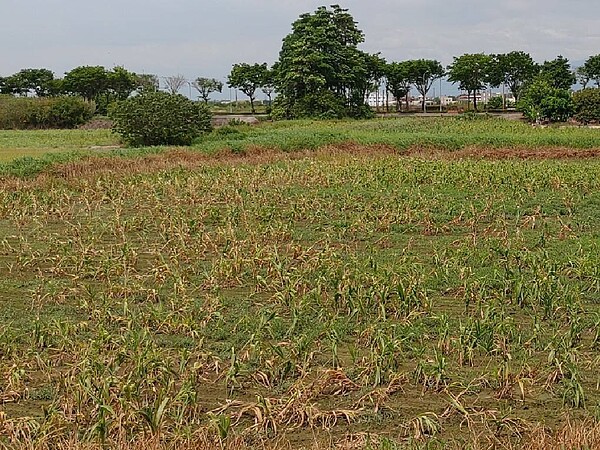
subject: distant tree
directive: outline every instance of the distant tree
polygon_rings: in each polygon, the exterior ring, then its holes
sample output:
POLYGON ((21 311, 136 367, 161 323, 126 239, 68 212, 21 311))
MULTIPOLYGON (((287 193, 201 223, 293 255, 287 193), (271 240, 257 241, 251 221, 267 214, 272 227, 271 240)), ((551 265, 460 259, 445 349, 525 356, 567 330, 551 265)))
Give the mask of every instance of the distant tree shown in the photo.
POLYGON ((569 90, 576 81, 576 77, 572 70, 568 59, 560 55, 555 59, 550 61, 546 61, 541 65, 540 74, 550 85, 558 89, 564 89, 569 90))
POLYGON ((592 122, 600 123, 600 89, 596 88, 590 89, 589 88, 578 91, 573 94, 574 110, 574 117, 580 122, 586 124, 592 122))
POLYGON ((251 64, 242 63, 234 65, 228 77, 228 83, 229 87, 240 89, 245 95, 249 97, 251 106, 252 113, 255 113, 255 96, 256 90, 260 88, 263 84, 265 74, 268 70, 266 63, 249 65, 251 64))
POLYGON ((575 73, 577 82, 581 84, 583 89, 586 89, 591 80, 591 77, 586 66, 585 65, 578 67, 575 71, 575 73))
POLYGON ((26 95, 29 90, 20 76, 20 74, 14 74, 9 76, 2 79, 2 83, 0 93, 4 94, 21 96, 26 95))
POLYGON ((80 96, 89 101, 96 100, 102 94, 106 94, 109 84, 109 77, 105 68, 101 66, 81 66, 73 69, 65 74, 63 81, 63 88, 65 92, 80 96))
POLYGON ((57 94, 57 84, 54 78, 54 73, 47 69, 24 69, 6 79, 6 93, 10 93, 18 95, 23 95, 28 93, 32 93, 39 97, 44 97, 57 94))
POLYGON ((421 59, 417 60, 411 60, 409 65, 410 71, 410 78, 411 82, 422 97, 422 111, 426 112, 426 97, 432 86, 435 81, 441 78, 445 75, 445 71, 441 63, 436 60, 430 60, 421 59))
POLYGON ((136 91, 140 93, 154 92, 158 91, 160 83, 158 75, 150 74, 136 74, 136 91))
POLYGON ((576 72, 579 81, 585 89, 590 81, 593 81, 597 88, 600 88, 600 55, 596 55, 594 56, 590 56, 586 61, 583 66, 579 67, 576 72))
POLYGON ((484 89, 489 79, 490 69, 492 62, 492 57, 482 53, 476 54, 465 54, 459 57, 454 57, 454 62, 448 68, 449 80, 453 83, 459 83, 460 89, 468 92, 468 97, 473 92, 473 105, 475 110, 477 110, 477 92, 484 89))
POLYGON ((274 114, 278 117, 323 117, 360 116, 370 113, 370 109, 365 106, 364 92, 369 86, 370 71, 367 65, 370 59, 357 46, 364 41, 364 35, 348 11, 334 4, 331 8, 320 7, 313 13, 302 14, 292 25, 292 32, 285 37, 276 67, 275 84, 279 95, 274 104, 274 114))
MULTIPOLYGON (((363 79, 364 89, 362 93, 358 92, 359 98, 356 99, 357 103, 364 102, 365 97, 373 91, 378 95, 384 77, 385 77, 387 62, 378 54, 373 54, 363 53, 363 58, 364 62, 362 66, 365 74, 357 74, 357 80, 363 79)), ((379 101, 377 101, 376 109, 379 110, 379 101)))
POLYGON ((124 100, 128 98, 134 90, 136 90, 138 83, 138 79, 136 74, 127 70, 121 66, 117 66, 107 73, 108 81, 108 89, 113 96, 118 100, 124 100))
POLYGON ((223 88, 223 83, 218 80, 213 78, 209 78, 199 77, 193 83, 194 88, 198 91, 205 104, 208 104, 210 97, 210 93, 217 92, 221 93, 223 88))
POLYGON ((400 111, 402 101, 406 99, 408 109, 408 95, 411 89, 411 73, 410 71, 411 61, 404 61, 402 62, 393 62, 386 65, 385 71, 386 83, 388 92, 393 96, 397 103, 396 107, 397 111, 400 111))
POLYGON ((261 83, 261 90, 267 97, 269 106, 273 105, 272 104, 272 96, 275 91, 275 73, 274 69, 267 69, 263 74, 263 79, 261 83))
POLYGON ((565 121, 573 114, 573 102, 571 94, 568 89, 563 89, 553 86, 547 77, 540 75, 530 84, 525 89, 520 100, 517 105, 518 109, 522 111, 527 119, 533 122, 538 122, 544 120, 555 122, 560 122, 565 121))
POLYGON ((489 72, 489 81, 491 86, 497 87, 504 83, 509 89, 515 99, 519 99, 524 86, 529 82, 531 82, 539 72, 539 67, 528 53, 520 51, 514 51, 509 53, 492 55, 492 59, 489 72))
POLYGON ((186 78, 183 75, 179 74, 173 76, 165 77, 166 90, 172 94, 176 94, 184 87, 187 82, 186 78))

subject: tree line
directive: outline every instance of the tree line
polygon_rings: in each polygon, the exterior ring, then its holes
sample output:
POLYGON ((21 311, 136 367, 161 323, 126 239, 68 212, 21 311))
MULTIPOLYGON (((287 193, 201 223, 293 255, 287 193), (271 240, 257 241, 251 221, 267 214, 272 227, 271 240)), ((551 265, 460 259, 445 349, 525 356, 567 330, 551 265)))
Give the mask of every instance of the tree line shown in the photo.
POLYGON ((292 25, 292 32, 284 38, 278 60, 270 69, 264 64, 235 64, 229 77, 229 86, 241 89, 253 102, 255 90, 262 88, 278 94, 273 106, 273 116, 280 118, 320 117, 364 117, 373 113, 365 104, 366 95, 383 87, 393 97, 399 111, 413 88, 420 94, 422 107, 425 112, 427 96, 436 80, 446 77, 472 98, 473 108, 477 110, 477 94, 487 88, 506 87, 517 101, 518 106, 530 120, 546 119, 562 120, 574 113, 570 89, 578 81, 585 88, 591 84, 600 89, 600 55, 591 56, 583 65, 573 72, 567 58, 560 56, 539 64, 526 52, 516 51, 500 54, 465 54, 454 58, 452 63, 445 68, 439 60, 420 59, 388 62, 379 53, 369 54, 357 48, 366 38, 347 9, 334 5, 329 8, 320 6, 315 12, 301 15, 292 25))
MULTIPOLYGON (((367 95, 383 87, 393 97, 399 111, 413 88, 419 93, 424 111, 427 97, 435 81, 445 77, 468 94, 477 111, 477 94, 489 87, 505 86, 517 101, 520 109, 531 119, 568 117, 573 107, 570 90, 577 81, 584 87, 593 86, 600 89, 600 55, 591 56, 577 71, 572 71, 568 60, 562 56, 539 64, 527 52, 517 51, 500 54, 465 54, 457 57, 445 68, 439 60, 421 59, 388 62, 379 53, 371 54, 357 48, 366 38, 347 9, 332 5, 300 16, 292 25, 292 31, 284 39, 278 59, 271 68, 265 63, 235 63, 227 79, 227 86, 241 90, 249 99, 254 113, 256 93, 260 88, 268 98, 270 111, 275 118, 328 117, 366 117, 373 113, 364 100, 367 95)), ((78 95, 96 102, 102 112, 111 101, 126 99, 135 91, 139 93, 159 90, 159 79, 154 75, 136 74, 118 66, 109 70, 101 66, 83 66, 74 69, 58 80, 48 69, 26 69, 0 80, 0 93, 22 95, 33 93, 39 97, 66 94, 78 95)), ((207 104, 213 92, 222 92, 224 83, 212 78, 200 77, 190 83, 181 75, 164 78, 167 92, 178 93, 187 83, 197 90, 200 98, 207 104)))

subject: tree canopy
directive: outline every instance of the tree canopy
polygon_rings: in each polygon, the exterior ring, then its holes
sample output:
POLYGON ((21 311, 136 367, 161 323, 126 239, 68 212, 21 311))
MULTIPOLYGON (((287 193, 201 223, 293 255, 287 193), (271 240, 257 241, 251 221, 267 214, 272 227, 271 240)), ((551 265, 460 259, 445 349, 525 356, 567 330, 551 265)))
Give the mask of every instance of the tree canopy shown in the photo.
POLYGON ((459 83, 460 90, 466 90, 469 94, 473 92, 474 109, 477 110, 477 104, 476 95, 480 90, 484 89, 487 84, 489 79, 490 69, 492 62, 492 56, 481 53, 475 54, 465 54, 458 57, 454 57, 454 62, 448 68, 449 77, 448 80, 454 83, 459 83))
POLYGON ((591 56, 587 59, 583 66, 579 67, 577 70, 577 75, 580 83, 586 88, 589 82, 593 82, 597 88, 600 88, 600 53, 599 55, 591 56))
POLYGON ((364 41, 364 35, 348 11, 334 4, 331 8, 321 7, 314 12, 301 15, 292 25, 292 32, 284 38, 276 68, 275 85, 280 95, 278 102, 287 117, 294 117, 328 115, 341 116, 356 116, 364 113, 364 94, 370 81, 377 71, 375 60, 359 49, 358 45, 364 41))
POLYGON ((576 81, 576 77, 572 70, 568 59, 560 55, 552 61, 546 61, 541 65, 540 72, 540 76, 544 78, 552 87, 559 89, 570 89, 576 81))
POLYGON ((489 81, 491 86, 497 87, 504 83, 508 87, 514 98, 518 100, 520 97, 524 86, 528 83, 532 81, 539 72, 539 67, 528 53, 521 51, 513 51, 508 53, 492 55, 492 59, 489 72, 489 81))
POLYGON ((442 65, 439 61, 435 60, 418 59, 416 60, 409 61, 409 73, 410 79, 416 89, 422 97, 422 110, 426 112, 426 97, 434 82, 445 75, 445 71, 442 65))
POLYGON ((106 92, 108 87, 108 75, 106 69, 101 66, 79 66, 66 73, 63 82, 63 89, 68 93, 78 95, 89 101, 95 100, 101 94, 106 92))
POLYGON ((246 63, 242 63, 234 65, 228 78, 228 83, 229 87, 240 89, 244 94, 248 96, 250 100, 252 113, 255 113, 255 96, 256 90, 263 86, 268 69, 267 63, 250 65, 246 63))
POLYGON ((210 94, 214 92, 222 92, 223 86, 222 82, 214 78, 198 77, 193 83, 194 88, 198 91, 205 104, 207 104, 210 98, 210 94))
POLYGON ((397 103, 397 109, 399 111, 402 100, 406 99, 411 89, 411 61, 404 61, 402 62, 394 62, 387 64, 385 68, 386 86, 387 90, 392 94, 397 103))

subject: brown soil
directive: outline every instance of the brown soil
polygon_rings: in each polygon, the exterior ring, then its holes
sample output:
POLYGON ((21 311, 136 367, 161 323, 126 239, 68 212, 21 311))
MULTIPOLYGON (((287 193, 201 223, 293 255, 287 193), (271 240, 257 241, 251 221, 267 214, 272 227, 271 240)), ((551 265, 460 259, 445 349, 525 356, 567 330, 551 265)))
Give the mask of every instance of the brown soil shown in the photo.
POLYGON ((112 120, 105 118, 95 118, 90 121, 78 127, 80 129, 94 130, 95 129, 110 129, 113 123, 112 120))

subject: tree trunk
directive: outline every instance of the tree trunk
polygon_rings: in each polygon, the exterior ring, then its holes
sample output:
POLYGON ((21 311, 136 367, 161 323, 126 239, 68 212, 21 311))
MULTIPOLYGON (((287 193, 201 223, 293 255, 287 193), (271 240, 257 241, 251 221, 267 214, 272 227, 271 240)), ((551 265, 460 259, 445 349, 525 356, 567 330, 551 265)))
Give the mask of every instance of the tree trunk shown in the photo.
POLYGON ((389 113, 389 92, 386 88, 386 96, 385 100, 386 104, 386 112, 389 113))
POLYGON ((476 97, 477 95, 477 91, 474 91, 473 96, 474 111, 477 112, 477 101, 476 97))
POLYGON ((250 96, 251 110, 252 114, 255 114, 256 113, 254 103, 254 97, 250 96))

